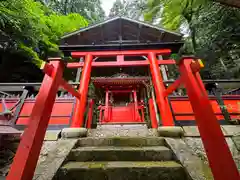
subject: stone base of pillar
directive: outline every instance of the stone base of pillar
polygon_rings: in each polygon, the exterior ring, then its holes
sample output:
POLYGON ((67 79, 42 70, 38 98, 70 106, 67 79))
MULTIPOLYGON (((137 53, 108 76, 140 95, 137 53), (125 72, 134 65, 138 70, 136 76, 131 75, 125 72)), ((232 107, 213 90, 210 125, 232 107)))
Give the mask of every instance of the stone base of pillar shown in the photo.
POLYGON ((61 137, 64 138, 73 138, 86 137, 87 135, 87 129, 85 128, 64 128, 61 133, 61 137))
POLYGON ((162 126, 164 127, 159 127, 158 130, 158 134, 159 136, 168 137, 182 137, 184 135, 184 131, 183 131, 182 127, 176 127, 164 126, 166 127, 162 126))

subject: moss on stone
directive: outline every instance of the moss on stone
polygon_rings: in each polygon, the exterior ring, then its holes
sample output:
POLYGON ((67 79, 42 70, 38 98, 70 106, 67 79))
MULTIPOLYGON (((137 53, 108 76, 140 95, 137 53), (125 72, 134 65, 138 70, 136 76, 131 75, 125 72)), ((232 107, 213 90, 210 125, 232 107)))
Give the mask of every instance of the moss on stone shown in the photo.
POLYGON ((79 141, 78 145, 81 146, 121 146, 133 146, 137 147, 150 146, 159 146, 164 145, 164 140, 163 138, 155 137, 126 137, 112 136, 114 137, 102 138, 87 138, 79 139, 79 141))
POLYGON ((182 166, 174 161, 151 161, 153 162, 145 161, 147 162, 141 161, 143 162, 134 162, 134 166, 135 165, 139 167, 156 167, 154 166, 158 167, 160 166, 163 167, 182 167, 182 166))
POLYGON ((94 169, 95 168, 105 168, 107 166, 107 162, 83 162, 85 163, 81 162, 76 162, 72 163, 67 163, 67 164, 63 166, 63 169, 69 170, 73 169, 84 168, 94 169))
POLYGON ((140 147, 145 145, 146 143, 146 142, 145 138, 134 138, 118 137, 114 137, 112 140, 112 145, 114 145, 119 146, 117 145, 126 146, 130 146, 132 145, 140 147))
POLYGON ((105 168, 107 164, 108 163, 98 162, 88 162, 90 163, 85 163, 86 166, 88 166, 88 168, 105 168))
POLYGON ((214 180, 211 170, 209 166, 203 162, 202 163, 202 169, 204 176, 207 180, 214 180))

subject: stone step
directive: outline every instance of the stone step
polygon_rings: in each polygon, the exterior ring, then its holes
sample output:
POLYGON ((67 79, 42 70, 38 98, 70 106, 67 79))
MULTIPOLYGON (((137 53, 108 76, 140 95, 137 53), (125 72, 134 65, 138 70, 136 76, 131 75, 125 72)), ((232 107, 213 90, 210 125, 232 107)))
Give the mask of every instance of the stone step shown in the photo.
POLYGON ((79 179, 84 180, 183 180, 187 179, 183 167, 179 164, 173 161, 147 161, 143 162, 119 161, 113 161, 109 162, 103 161, 105 162, 69 162, 62 167, 59 171, 55 177, 55 180, 66 180, 64 179, 73 180, 79 179))
POLYGON ((106 123, 97 123, 98 127, 101 126, 118 125, 119 126, 134 125, 145 125, 148 123, 144 122, 108 122, 106 123))
POLYGON ((107 146, 109 147, 82 147, 75 149, 73 149, 69 155, 68 160, 73 161, 163 161, 172 160, 172 154, 171 150, 164 146, 156 146, 150 147, 152 146, 144 147, 113 147, 107 146))
POLYGON ((136 147, 151 146, 161 146, 165 145, 165 141, 164 138, 160 137, 108 137, 103 138, 85 137, 87 138, 82 138, 78 140, 77 146, 132 146, 136 147))
POLYGON ((139 130, 139 128, 143 129, 148 127, 147 126, 145 122, 126 122, 122 123, 98 123, 97 129, 104 129, 108 128, 106 129, 112 128, 110 129, 115 128, 138 128, 139 130))
POLYGON ((88 136, 95 137, 108 137, 119 136, 124 137, 122 136, 131 137, 140 137, 153 136, 157 136, 157 133, 152 130, 153 129, 148 129, 147 125, 144 123, 139 123, 135 124, 108 124, 98 125, 96 129, 92 129, 88 131, 88 136))

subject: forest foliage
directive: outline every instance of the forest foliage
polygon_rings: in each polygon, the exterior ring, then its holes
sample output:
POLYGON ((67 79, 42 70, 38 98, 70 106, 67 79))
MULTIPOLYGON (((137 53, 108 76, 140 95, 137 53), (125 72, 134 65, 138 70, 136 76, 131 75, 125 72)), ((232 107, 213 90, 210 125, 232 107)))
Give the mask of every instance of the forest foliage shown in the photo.
POLYGON ((223 5, 214 1, 206 0, 148 0, 147 7, 144 16, 145 20, 153 23, 158 21, 158 25, 170 30, 172 30, 184 33, 185 46, 181 53, 189 54, 193 54, 203 59, 206 66, 204 69, 203 74, 204 78, 211 78, 215 79, 220 78, 240 78, 240 9, 223 5))
POLYGON ((206 67, 204 69, 202 74, 204 78, 214 79, 221 78, 240 78, 240 9, 220 4, 216 1, 208 0, 154 0, 140 1, 130 0, 126 1, 122 0, 116 0, 110 12, 109 16, 122 15, 131 18, 147 22, 164 28, 172 31, 176 31, 183 34, 183 39, 185 43, 183 49, 181 50, 181 54, 191 54, 203 59, 206 67))
POLYGON ((94 22, 102 21, 105 17, 105 13, 101 5, 101 1, 99 0, 38 0, 54 11, 60 13, 64 15, 66 15, 70 13, 78 13, 91 23, 96 23, 94 22))
MULTIPOLYGON (((104 11, 100 8, 99 12, 101 15, 96 14, 96 6, 101 7, 100 4, 93 4, 93 1, 88 1, 92 3, 88 5, 88 9, 80 3, 81 9, 76 10, 77 1, 70 7, 69 5, 70 1, 66 0, 65 2, 61 1, 47 0, 42 1, 28 0, 0 0, 0 34, 1 38, 0 45, 0 81, 11 81, 25 79, 24 74, 28 77, 30 72, 22 72, 27 70, 26 66, 30 66, 35 67, 31 65, 33 63, 38 66, 44 60, 49 56, 56 54, 59 54, 58 47, 58 42, 61 36, 65 34, 86 26, 91 22, 95 20, 100 20, 100 17, 104 18, 104 11)), ((38 73, 31 72, 33 76, 38 73)), ((101 1, 96 0, 96 3, 101 1)), ((83 0, 80 2, 87 2, 83 0)))
POLYGON ((9 51, 19 53, 27 56, 31 55, 33 59, 37 61, 41 58, 45 58, 47 54, 53 51, 57 51, 57 43, 59 39, 63 34, 76 30, 80 28, 89 25, 85 18, 80 15, 81 14, 74 13, 66 15, 59 14, 49 9, 44 5, 38 2, 34 2, 33 0, 7 0, 0 2, 0 20, 1 38, 2 40, 0 45, 1 51, 9 51))
POLYGON ((59 53, 58 48, 58 42, 61 36, 67 33, 114 16, 125 16, 129 18, 148 22, 153 24, 170 30, 179 32, 184 35, 183 39, 185 43, 181 53, 186 54, 193 54, 203 59, 206 67, 203 72, 204 78, 240 78, 240 9, 229 6, 222 5, 211 0, 116 0, 111 9, 107 18, 101 5, 101 0, 1 0, 0 2, 0 34, 1 38, 0 45, 0 81, 18 81, 22 79, 25 81, 29 76, 34 75, 34 72, 30 73, 26 67, 33 63, 38 65, 49 56, 59 53))

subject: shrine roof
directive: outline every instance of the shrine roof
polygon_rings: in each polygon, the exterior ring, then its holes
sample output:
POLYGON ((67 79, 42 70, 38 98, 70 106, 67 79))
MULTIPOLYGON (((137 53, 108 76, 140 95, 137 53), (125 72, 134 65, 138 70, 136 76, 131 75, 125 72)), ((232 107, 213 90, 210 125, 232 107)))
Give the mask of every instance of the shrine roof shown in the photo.
POLYGON ((182 38, 182 34, 175 32, 167 30, 158 26, 156 26, 143 22, 131 19, 124 17, 116 17, 114 18, 108 19, 100 23, 95 24, 78 30, 74 32, 65 35, 61 38, 60 45, 60 49, 64 51, 85 50, 104 50, 105 46, 109 51, 109 48, 114 50, 119 49, 131 48, 131 46, 137 46, 138 49, 145 48, 149 46, 159 48, 173 48, 176 52, 184 44, 181 42, 182 38))

